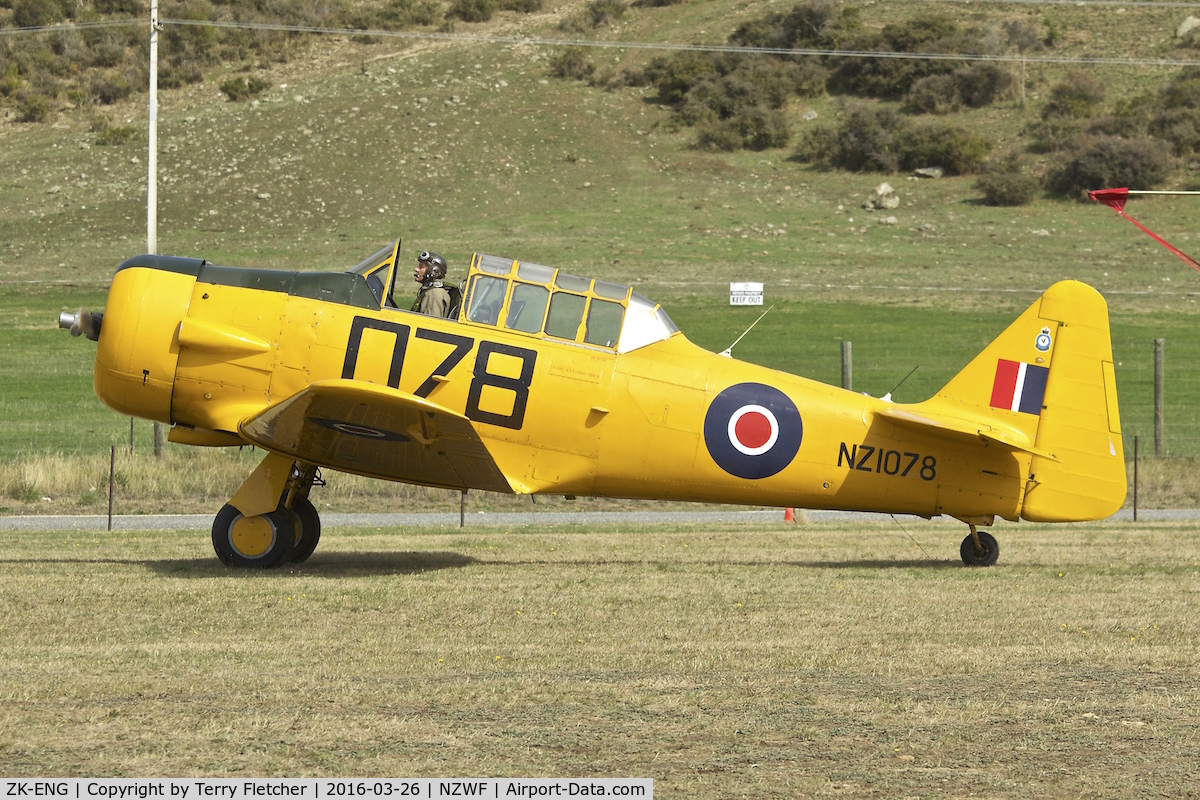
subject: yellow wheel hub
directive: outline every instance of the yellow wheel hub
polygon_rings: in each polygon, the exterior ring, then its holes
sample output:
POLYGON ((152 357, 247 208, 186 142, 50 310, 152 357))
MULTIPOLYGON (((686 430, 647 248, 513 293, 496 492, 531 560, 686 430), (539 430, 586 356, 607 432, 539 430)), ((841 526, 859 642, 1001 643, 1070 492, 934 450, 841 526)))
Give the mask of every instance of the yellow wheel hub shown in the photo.
POLYGON ((248 558, 258 557, 266 553, 274 541, 275 533, 273 525, 263 516, 243 517, 236 520, 232 526, 230 540, 232 546, 241 555, 248 558))

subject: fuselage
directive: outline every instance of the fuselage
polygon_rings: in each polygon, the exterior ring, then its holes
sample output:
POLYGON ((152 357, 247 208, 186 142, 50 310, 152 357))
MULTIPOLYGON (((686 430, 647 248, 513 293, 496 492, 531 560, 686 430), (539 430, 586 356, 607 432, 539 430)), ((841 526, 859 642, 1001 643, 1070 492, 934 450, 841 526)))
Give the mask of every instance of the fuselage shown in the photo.
POLYGON ((95 372, 95 390, 104 402, 120 412, 173 424, 171 440, 200 445, 241 445, 237 426, 245 418, 294 395, 317 380, 344 379, 369 382, 427 400, 469 418, 514 491, 894 512, 922 515, 1019 516, 1030 456, 1009 449, 963 444, 900 427, 877 413, 891 403, 705 351, 679 333, 624 352, 469 321, 434 318, 382 305, 370 292, 344 275, 229 269, 191 260, 144 256, 118 271, 109 295, 95 372))

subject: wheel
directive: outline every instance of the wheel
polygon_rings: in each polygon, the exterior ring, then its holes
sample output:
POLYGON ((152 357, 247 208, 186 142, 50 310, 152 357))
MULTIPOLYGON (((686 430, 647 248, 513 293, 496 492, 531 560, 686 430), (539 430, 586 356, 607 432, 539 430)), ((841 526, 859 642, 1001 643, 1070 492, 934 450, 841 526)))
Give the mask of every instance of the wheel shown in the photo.
POLYGON ((988 533, 981 531, 977 533, 981 549, 976 548, 972 535, 965 537, 960 547, 960 554, 963 562, 968 566, 992 566, 998 561, 999 549, 997 540, 988 533))
POLYGON ((212 536, 214 549, 219 559, 228 566, 266 569, 276 566, 286 560, 294 548, 297 527, 296 518, 290 510, 278 509, 269 513, 248 518, 230 504, 226 504, 215 517, 212 536))
POLYGON ((288 560, 293 563, 299 563, 305 561, 313 552, 319 543, 321 526, 319 514, 311 502, 306 497, 296 497, 292 509, 296 522, 295 544, 288 560))

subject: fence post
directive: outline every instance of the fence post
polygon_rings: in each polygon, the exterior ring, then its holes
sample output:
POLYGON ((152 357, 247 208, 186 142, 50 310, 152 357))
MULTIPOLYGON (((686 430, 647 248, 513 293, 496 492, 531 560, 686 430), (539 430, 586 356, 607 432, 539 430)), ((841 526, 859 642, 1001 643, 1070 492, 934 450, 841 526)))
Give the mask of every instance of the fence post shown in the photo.
POLYGON ((852 368, 851 341, 841 341, 841 385, 843 389, 852 390, 852 368))
POLYGON ((1165 338, 1155 338, 1154 343, 1154 433, 1155 457, 1162 457, 1165 453, 1164 406, 1165 368, 1165 338))
POLYGON ((1133 521, 1137 522, 1138 498, 1138 465, 1139 456, 1138 449, 1139 443, 1138 436, 1134 435, 1134 462, 1133 499, 1133 521))
POLYGON ((114 487, 115 455, 115 444, 110 447, 110 466, 108 500, 108 523, 107 530, 111 532, 112 528, 113 507, 114 487))

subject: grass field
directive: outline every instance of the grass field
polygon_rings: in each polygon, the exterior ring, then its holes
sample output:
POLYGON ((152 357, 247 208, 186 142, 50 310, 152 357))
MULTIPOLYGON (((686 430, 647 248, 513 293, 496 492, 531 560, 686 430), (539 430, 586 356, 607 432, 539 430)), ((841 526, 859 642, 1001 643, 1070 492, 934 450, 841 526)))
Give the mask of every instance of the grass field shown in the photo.
POLYGON ((908 522, 882 525, 565 528, 330 530, 310 562, 288 571, 232 575, 211 557, 207 533, 0 533, 0 773, 8 775, 444 775, 652 776, 659 797, 1188 797, 1200 781, 1199 662, 1200 549, 1188 526, 1168 523, 1000 527, 1001 564, 977 571, 957 564, 960 525, 908 522))

